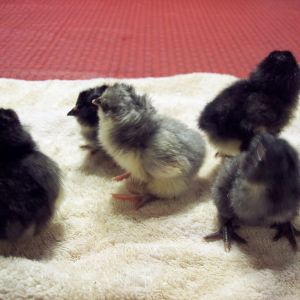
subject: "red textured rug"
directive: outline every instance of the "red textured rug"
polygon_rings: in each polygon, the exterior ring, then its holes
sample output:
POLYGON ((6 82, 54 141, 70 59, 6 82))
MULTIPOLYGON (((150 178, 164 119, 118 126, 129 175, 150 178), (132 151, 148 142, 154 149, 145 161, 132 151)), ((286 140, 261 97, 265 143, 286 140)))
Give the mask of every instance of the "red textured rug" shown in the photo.
POLYGON ((172 75, 177 73, 206 72, 227 73, 244 77, 254 66, 261 59, 272 49, 291 49, 300 61, 300 0, 275 1, 271 0, 242 0, 238 1, 224 0, 108 0, 75 0, 71 1, 51 0, 1 0, 0 5, 0 76, 27 79, 79 79, 95 77, 135 77, 172 75))

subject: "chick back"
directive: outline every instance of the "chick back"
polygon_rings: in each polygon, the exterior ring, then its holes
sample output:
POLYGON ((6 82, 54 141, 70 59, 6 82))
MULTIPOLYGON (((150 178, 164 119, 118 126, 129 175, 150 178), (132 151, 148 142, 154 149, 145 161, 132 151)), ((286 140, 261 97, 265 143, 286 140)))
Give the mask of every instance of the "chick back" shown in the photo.
POLYGON ((290 101, 287 105, 285 100, 275 94, 271 95, 264 92, 247 80, 241 80, 226 89, 222 92, 211 102, 207 105, 201 114, 199 120, 199 127, 206 132, 213 143, 218 143, 218 141, 224 141, 231 139, 240 140, 242 145, 240 150, 246 150, 252 138, 256 133, 263 132, 268 132, 274 134, 278 134, 289 121, 292 115, 292 112, 295 107, 297 102, 295 97, 294 101, 290 101))
POLYGON ((194 130, 189 128, 184 124, 174 119, 170 118, 162 118, 161 128, 158 132, 153 141, 153 148, 159 151, 164 152, 164 155, 168 156, 167 160, 177 156, 177 159, 182 160, 186 160, 190 166, 182 170, 183 174, 188 176, 190 175, 194 175, 198 172, 200 167, 203 163, 205 156, 206 150, 204 141, 200 133, 194 130), (164 144, 159 142, 164 140, 168 141, 168 145, 161 147, 159 146, 164 144))
POLYGON ((205 154, 205 145, 204 141, 199 133, 189 128, 177 120, 169 118, 163 118, 159 129, 149 142, 148 146, 143 155, 143 164, 147 172, 152 175, 149 180, 147 186, 150 193, 163 197, 171 197, 180 195, 187 190, 191 183, 192 178, 197 174, 204 160, 205 154))
POLYGON ((243 223, 251 225, 269 225, 275 223, 283 223, 292 220, 295 216, 299 207, 300 197, 299 161, 295 150, 285 141, 274 137, 268 134, 259 134, 251 142, 249 150, 233 158, 226 160, 219 173, 213 187, 212 192, 213 198, 220 215, 224 218, 228 219, 233 218, 243 223), (258 155, 258 144, 261 148, 264 142, 265 148, 265 153, 258 155))

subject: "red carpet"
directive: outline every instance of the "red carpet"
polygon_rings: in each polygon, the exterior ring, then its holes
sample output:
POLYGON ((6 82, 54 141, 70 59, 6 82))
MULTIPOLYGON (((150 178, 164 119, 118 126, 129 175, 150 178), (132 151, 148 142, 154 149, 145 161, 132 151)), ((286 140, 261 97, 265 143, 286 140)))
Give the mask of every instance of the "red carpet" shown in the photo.
POLYGON ((300 61, 300 0, 275 1, 271 0, 181 0, 75 0, 71 1, 53 0, 1 0, 0 5, 0 77, 7 77, 27 79, 76 79, 98 77, 135 77, 172 75, 177 73, 206 72, 228 73, 239 76, 246 76, 257 62, 273 49, 291 49, 300 61))

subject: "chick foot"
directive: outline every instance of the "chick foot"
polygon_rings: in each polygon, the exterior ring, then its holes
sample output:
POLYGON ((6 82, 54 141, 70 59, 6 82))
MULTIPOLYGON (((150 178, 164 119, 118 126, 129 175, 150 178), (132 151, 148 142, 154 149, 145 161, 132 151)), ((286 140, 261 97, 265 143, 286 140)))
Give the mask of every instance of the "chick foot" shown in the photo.
POLYGON ((235 228, 233 225, 231 219, 227 221, 226 220, 218 231, 208 235, 203 238, 207 241, 213 241, 222 239, 224 242, 224 246, 225 252, 229 252, 231 248, 231 241, 234 240, 239 243, 246 244, 247 242, 246 240, 241 237, 235 232, 235 228))
POLYGON ((147 203, 153 201, 154 199, 154 197, 149 195, 135 194, 112 194, 113 199, 118 200, 124 201, 128 201, 133 203, 136 210, 137 210, 143 206, 147 203))
POLYGON ((89 150, 94 149, 91 145, 87 144, 83 145, 80 145, 80 148, 85 150, 89 150))
POLYGON ((215 154, 215 158, 231 158, 234 156, 225 154, 224 153, 216 152, 215 154))
POLYGON ((98 151, 98 149, 88 144, 84 145, 81 145, 80 148, 86 150, 90 151, 90 154, 93 155, 97 153, 98 151))
POLYGON ((279 224, 275 224, 271 226, 271 228, 275 228, 277 231, 277 232, 273 238, 273 241, 278 241, 280 238, 285 237, 287 238, 291 246, 294 251, 297 251, 298 247, 297 242, 295 236, 300 236, 300 231, 295 228, 291 223, 292 222, 287 222, 285 223, 279 224))
POLYGON ((117 176, 113 177, 113 180, 117 181, 121 181, 130 177, 131 175, 131 173, 130 172, 126 172, 117 176))

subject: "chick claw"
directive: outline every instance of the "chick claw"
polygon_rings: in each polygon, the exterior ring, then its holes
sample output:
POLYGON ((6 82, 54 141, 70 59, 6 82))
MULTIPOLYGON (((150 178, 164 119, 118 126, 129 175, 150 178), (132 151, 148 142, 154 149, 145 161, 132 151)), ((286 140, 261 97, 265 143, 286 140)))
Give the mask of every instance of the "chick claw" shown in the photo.
POLYGON ((275 224, 270 227, 273 228, 277 229, 277 232, 273 238, 273 241, 278 241, 280 238, 285 237, 287 238, 291 246, 294 251, 297 251, 298 247, 297 242, 295 236, 300 236, 300 231, 299 231, 289 222, 285 222, 287 223, 279 224, 275 224))
POLYGON ((213 241, 222 239, 224 242, 224 248, 225 252, 229 252, 231 248, 231 240, 234 240, 239 243, 245 244, 248 242, 247 241, 238 235, 235 231, 233 226, 230 221, 226 223, 228 224, 224 224, 218 231, 208 235, 203 238, 207 241, 213 241))
POLYGON ((127 173, 124 173, 120 175, 113 177, 113 180, 117 181, 121 181, 130 177, 131 175, 131 173, 129 172, 125 172, 127 173))

